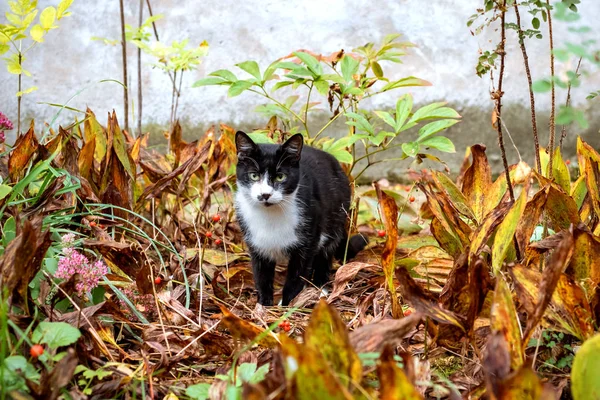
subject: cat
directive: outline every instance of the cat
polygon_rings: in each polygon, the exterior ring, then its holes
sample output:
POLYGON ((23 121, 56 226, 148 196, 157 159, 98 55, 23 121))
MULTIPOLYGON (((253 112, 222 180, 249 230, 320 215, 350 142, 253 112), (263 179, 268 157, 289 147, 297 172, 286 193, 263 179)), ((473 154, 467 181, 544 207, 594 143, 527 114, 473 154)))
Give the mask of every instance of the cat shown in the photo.
POLYGON ((244 238, 249 250, 259 303, 265 306, 273 305, 273 284, 276 264, 288 263, 281 304, 286 306, 302 290, 307 279, 319 287, 325 284, 328 280, 333 258, 343 259, 346 252, 346 259, 352 258, 365 247, 367 241, 357 234, 347 241, 346 224, 348 220, 351 198, 350 183, 337 160, 330 154, 305 145, 302 134, 295 134, 282 144, 256 144, 245 132, 237 131, 235 139, 238 159, 237 166, 237 191, 235 195, 236 212, 244 238))

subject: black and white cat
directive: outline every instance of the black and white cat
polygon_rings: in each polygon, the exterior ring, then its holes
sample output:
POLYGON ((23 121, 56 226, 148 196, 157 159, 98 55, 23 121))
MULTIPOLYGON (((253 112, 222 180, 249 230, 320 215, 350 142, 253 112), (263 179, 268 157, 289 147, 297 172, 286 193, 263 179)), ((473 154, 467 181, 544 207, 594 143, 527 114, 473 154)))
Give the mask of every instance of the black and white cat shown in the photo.
MULTIPOLYGON (((306 280, 311 280, 317 287, 327 283, 333 257, 342 259, 346 250, 347 240, 346 226, 351 199, 349 181, 335 158, 328 153, 303 145, 303 136, 297 133, 281 145, 269 144, 257 144, 244 132, 239 131, 236 135, 237 159, 237 191, 235 198, 237 216, 251 256, 254 277, 260 305, 273 305, 273 283, 276 263, 288 263, 286 280, 283 289, 282 304, 287 305, 303 288, 306 280)), ((366 241, 358 235, 351 238, 348 246, 347 259, 351 258, 366 245, 366 241)))

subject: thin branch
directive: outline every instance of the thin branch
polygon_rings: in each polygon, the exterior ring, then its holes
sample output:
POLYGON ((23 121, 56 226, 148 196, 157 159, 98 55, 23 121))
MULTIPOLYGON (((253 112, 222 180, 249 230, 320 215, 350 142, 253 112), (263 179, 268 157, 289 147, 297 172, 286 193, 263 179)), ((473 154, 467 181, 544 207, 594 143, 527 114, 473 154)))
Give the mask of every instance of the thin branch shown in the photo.
MULTIPOLYGON (((17 98, 17 136, 21 134, 21 103, 22 97, 20 94, 17 98)), ((18 92, 22 92, 22 70, 21 71, 18 75, 18 92)), ((19 67, 22 69, 21 67, 22 61, 22 54, 19 48, 18 59, 19 67)))
MULTIPOLYGON (((563 142, 563 141, 566 136, 566 125, 563 125, 562 128, 559 146, 562 150, 563 142)), ((569 81, 566 102, 566 107, 570 107, 571 95, 571 81, 569 81)), ((575 75, 578 77, 582 59, 582 57, 580 57, 576 68, 575 75)))
POLYGON ((551 80, 551 108, 549 126, 549 143, 547 152, 549 156, 548 171, 548 177, 551 181, 553 178, 553 158, 555 142, 555 85, 554 81, 555 71, 554 64, 553 41, 552 16, 550 10, 550 0, 545 0, 549 8, 547 15, 548 15, 549 43, 550 47, 550 58, 551 80))
MULTIPOLYGON (((496 103, 496 113, 499 120, 501 120, 501 110, 502 102, 501 102, 503 94, 502 89, 505 65, 505 58, 506 54, 505 49, 506 38, 505 31, 505 16, 506 12, 505 3, 502 5, 501 16, 501 41, 497 50, 500 56, 500 68, 498 80, 498 88, 494 96, 496 103)), ((505 150, 502 129, 502 123, 497 121, 496 128, 497 126, 498 139, 505 171, 506 179, 511 202, 515 201, 514 193, 511 181, 510 180, 509 168, 505 150)))
POLYGON ((516 1, 514 7, 515 8, 516 18, 518 29, 519 44, 523 55, 523 60, 527 79, 530 98, 530 104, 533 136, 535 149, 535 159, 537 172, 541 174, 541 164, 539 150, 539 140, 537 126, 535 107, 535 100, 534 93, 532 89, 532 80, 528 57, 524 41, 524 36, 521 27, 521 23, 519 11, 516 1))
MULTIPOLYGON (((137 51, 138 83, 138 122, 137 126, 138 136, 142 136, 142 90, 141 53, 141 49, 142 48, 138 47, 137 51)), ((139 5, 139 12, 138 29, 141 29, 143 22, 143 16, 144 0, 140 0, 139 5)))
POLYGON ((125 26, 124 7, 123 0, 119 0, 120 10, 121 35, 122 39, 122 59, 123 79, 124 101, 124 111, 125 129, 130 133, 128 122, 129 117, 128 108, 128 87, 127 64, 127 51, 125 31, 125 26))

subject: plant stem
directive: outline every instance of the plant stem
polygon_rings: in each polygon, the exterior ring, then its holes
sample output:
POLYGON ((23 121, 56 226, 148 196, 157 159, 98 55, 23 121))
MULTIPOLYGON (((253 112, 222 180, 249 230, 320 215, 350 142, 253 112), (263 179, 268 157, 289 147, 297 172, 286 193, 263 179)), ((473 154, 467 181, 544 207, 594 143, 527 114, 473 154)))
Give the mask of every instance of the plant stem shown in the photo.
POLYGON ((302 123, 305 128, 306 131, 308 132, 307 124, 306 123, 300 115, 299 115, 284 104, 280 102, 276 99, 270 96, 263 86, 262 88, 261 86, 262 92, 259 91, 254 89, 248 89, 248 91, 258 94, 274 102, 283 108, 291 114, 299 121, 302 123))
POLYGON ((127 50, 126 45, 125 26, 124 7, 123 0, 119 0, 120 10, 121 35, 122 39, 122 65, 123 73, 124 107, 124 111, 125 129, 130 133, 128 122, 128 88, 127 65, 127 50))
POLYGON ((547 152, 549 156, 548 169, 548 177, 551 181, 553 178, 553 157, 555 141, 555 85, 554 80, 555 72, 554 65, 553 42, 552 17, 551 15, 550 0, 546 0, 548 7, 548 24, 549 34, 550 56, 551 84, 551 108, 549 126, 549 143, 547 152))
MULTIPOLYGON (((566 102, 566 107, 570 107, 571 93, 571 88, 572 86, 570 81, 569 80, 568 86, 566 102)), ((566 125, 563 125, 562 127, 560 140, 559 145, 559 146, 562 150, 563 142, 563 141, 566 136, 566 125)), ((579 76, 579 70, 581 65, 582 57, 580 57, 575 72, 576 76, 579 76)))
MULTIPOLYGON (((17 98, 17 135, 18 137, 21 133, 21 103, 22 97, 20 94, 17 98)), ((22 71, 18 74, 18 92, 22 92, 22 71)), ((18 57, 19 67, 22 69, 21 67, 22 59, 22 54, 20 50, 20 43, 19 45, 19 50, 18 57)))
MULTIPOLYGON (((137 126, 138 136, 142 136, 142 83, 141 60, 141 49, 139 46, 137 50, 138 84, 138 122, 137 126)), ((140 0, 139 7, 139 15, 138 26, 140 30, 143 23, 143 16, 144 0, 140 0)))
POLYGON ((184 70, 182 70, 180 71, 179 80, 179 85, 176 91, 175 103, 173 115, 173 119, 174 121, 178 118, 177 117, 178 104, 181 91, 182 81, 184 70))
POLYGON ((510 179, 508 162, 507 160, 502 131, 502 125, 500 122, 501 118, 502 94, 503 96, 502 87, 505 64, 505 57, 506 53, 505 48, 506 39, 505 30, 505 16, 506 12, 505 3, 503 1, 501 13, 501 41, 498 47, 498 51, 500 55, 500 68, 498 82, 498 88, 496 92, 496 111, 498 120, 496 124, 499 145, 501 152, 506 178, 510 198, 513 203, 515 200, 513 188, 510 179))
POLYGON ((539 150, 539 140, 537 126, 535 107, 535 100, 534 93, 532 89, 532 80, 529 63, 528 56, 524 42, 524 36, 521 27, 521 23, 519 11, 516 1, 514 6, 515 10, 516 18, 518 29, 518 34, 520 47, 523 55, 523 60, 527 79, 530 98, 530 103, 532 126, 532 130, 535 149, 535 159, 537 172, 541 174, 541 164, 539 150))
MULTIPOLYGON (((309 108, 310 100, 311 93, 314 86, 314 82, 311 82, 307 96, 306 104, 304 114, 304 120, 306 123, 307 119, 307 116, 309 108)), ((306 131, 307 137, 311 138, 307 127, 305 123, 306 129, 306 131)))
POLYGON ((316 140, 320 135, 323 132, 341 115, 343 114, 340 112, 331 118, 317 133, 314 137, 313 140, 316 140))

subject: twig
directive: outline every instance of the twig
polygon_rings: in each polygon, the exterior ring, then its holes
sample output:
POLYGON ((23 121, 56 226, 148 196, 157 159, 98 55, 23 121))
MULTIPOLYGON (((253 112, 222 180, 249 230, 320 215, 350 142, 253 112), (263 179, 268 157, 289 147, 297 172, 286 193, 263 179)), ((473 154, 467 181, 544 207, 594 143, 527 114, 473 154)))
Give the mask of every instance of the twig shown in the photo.
MULTIPOLYGON (((138 136, 142 136, 142 83, 141 60, 141 49, 139 46, 137 50, 138 84, 138 127, 137 125, 138 136)), ((143 16, 144 0, 140 0, 139 7, 139 14, 138 27, 140 30, 143 23, 143 16)))
POLYGON ((527 79, 530 98, 530 108, 531 112, 532 128, 535 150, 535 158, 537 173, 542 174, 539 150, 539 141, 535 109, 535 100, 534 93, 532 89, 532 80, 528 57, 524 41, 524 37, 521 25, 520 16, 517 3, 515 2, 514 9, 515 7, 516 18, 518 29, 519 44, 523 55, 523 60, 527 79))
POLYGON ((122 41, 122 64, 123 74, 124 106, 124 111, 125 129, 130 133, 128 122, 128 87, 127 64, 127 50, 126 45, 125 26, 124 7, 123 0, 119 0, 120 10, 121 35, 122 41))
POLYGON ((549 156, 548 169, 548 177, 551 181, 553 178, 553 157, 555 142, 555 85, 554 81, 555 71, 554 64, 553 41, 552 19, 550 9, 550 0, 546 0, 548 7, 548 24, 549 34, 550 56, 551 84, 551 108, 549 124, 549 143, 547 152, 549 156))
MULTIPOLYGON (((562 128, 559 146, 562 150, 563 142, 563 141, 566 136, 566 125, 563 125, 562 128)), ((566 107, 570 107, 571 93, 571 81, 569 81, 566 102, 566 107)), ((579 70, 581 65, 582 57, 580 57, 576 68, 575 75, 578 76, 579 70)))
POLYGON ((503 126, 509 138, 509 139, 517 154, 520 162, 522 161, 522 158, 520 152, 513 139, 507 127, 502 118, 499 118, 499 119, 503 126))
MULTIPOLYGON (((22 97, 20 94, 17 98, 17 135, 21 135, 21 103, 22 97)), ((21 67, 22 59, 22 54, 19 47, 18 58, 19 68, 21 69, 21 73, 18 74, 18 92, 22 92, 22 71, 21 67)), ((19 46, 20 48, 20 43, 19 46)))
MULTIPOLYGON (((505 64, 505 54, 506 56, 505 47, 506 38, 505 31, 505 16, 506 12, 505 3, 502 5, 501 16, 501 41, 497 50, 500 56, 500 70, 498 80, 498 88, 495 94, 496 108, 496 112, 498 119, 501 119, 501 108, 502 104, 501 101, 503 93, 502 88, 505 64)), ((515 201, 514 193, 511 181, 510 180, 509 168, 505 150, 502 129, 502 123, 497 123, 496 126, 498 135, 498 139, 505 171, 506 179, 511 202, 515 201)))

